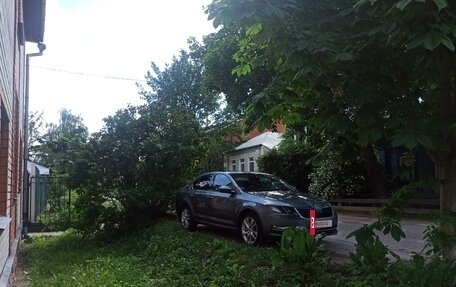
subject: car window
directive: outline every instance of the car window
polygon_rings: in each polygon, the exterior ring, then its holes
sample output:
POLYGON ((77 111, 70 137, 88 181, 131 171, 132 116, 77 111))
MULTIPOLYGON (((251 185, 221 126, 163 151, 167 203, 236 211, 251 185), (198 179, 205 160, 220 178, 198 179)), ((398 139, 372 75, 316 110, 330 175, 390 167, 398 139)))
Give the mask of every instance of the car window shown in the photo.
POLYGON ((253 191, 257 192, 266 191, 282 190, 285 191, 294 191, 294 189, 283 181, 271 175, 265 174, 251 174, 247 173, 243 174, 241 173, 239 174, 231 174, 231 176, 235 181, 240 188, 245 191, 253 191))
POLYGON ((232 187, 232 184, 230 179, 225 175, 221 174, 217 174, 214 179, 214 188, 216 188, 222 186, 227 186, 232 187))
POLYGON ((207 174, 203 175, 194 181, 193 184, 193 189, 197 189, 204 190, 210 189, 212 186, 212 174, 207 174))

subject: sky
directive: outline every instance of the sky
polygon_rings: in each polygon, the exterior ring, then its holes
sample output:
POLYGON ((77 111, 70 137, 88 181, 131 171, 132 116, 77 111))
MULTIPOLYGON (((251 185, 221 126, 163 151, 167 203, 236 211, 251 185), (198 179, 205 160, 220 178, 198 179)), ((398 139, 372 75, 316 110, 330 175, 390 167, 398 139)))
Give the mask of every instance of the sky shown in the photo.
MULTIPOLYGON (((30 58, 29 112, 43 112, 44 121, 48 123, 58 123, 60 109, 69 109, 73 114, 80 115, 91 133, 99 131, 103 125, 103 119, 129 104, 136 105, 142 103, 136 82, 146 86, 144 77, 154 61, 162 70, 166 63, 171 63, 173 56, 178 54, 179 50, 187 48, 187 39, 192 36, 199 40, 205 35, 215 31, 202 8, 212 1, 206 0, 47 0, 44 39, 45 49, 43 56, 30 58)), ((38 51, 36 44, 28 44, 26 53, 33 53, 38 51)))

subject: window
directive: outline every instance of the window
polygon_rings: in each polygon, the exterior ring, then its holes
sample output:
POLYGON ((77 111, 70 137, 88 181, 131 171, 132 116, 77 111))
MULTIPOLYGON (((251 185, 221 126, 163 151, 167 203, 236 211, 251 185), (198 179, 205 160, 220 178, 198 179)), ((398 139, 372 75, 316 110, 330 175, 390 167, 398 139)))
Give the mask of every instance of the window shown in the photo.
POLYGON ((225 175, 221 174, 217 174, 214 179, 214 188, 216 189, 221 186, 232 186, 231 180, 225 175))
POLYGON ((236 166, 237 168, 236 161, 237 160, 231 160, 231 169, 232 171, 236 171, 237 170, 236 166))
POLYGON ((193 189, 206 190, 211 188, 212 184, 211 182, 212 178, 212 174, 206 174, 204 175, 203 175, 199 178, 193 182, 193 189))
POLYGON ((274 191, 278 190, 285 191, 295 191, 294 188, 278 178, 271 175, 263 174, 238 173, 237 173, 232 173, 234 174, 230 174, 236 183, 242 190, 247 191, 259 192, 268 191, 274 191))
POLYGON ((254 167, 254 161, 255 163, 254 157, 249 157, 249 171, 253 172, 255 168, 254 167))
POLYGON ((245 171, 245 160, 246 159, 242 158, 238 161, 240 161, 240 171, 245 171))
POLYGON ((403 181, 410 181, 414 180, 414 169, 415 157, 413 153, 406 153, 399 158, 399 170, 400 180, 403 181))

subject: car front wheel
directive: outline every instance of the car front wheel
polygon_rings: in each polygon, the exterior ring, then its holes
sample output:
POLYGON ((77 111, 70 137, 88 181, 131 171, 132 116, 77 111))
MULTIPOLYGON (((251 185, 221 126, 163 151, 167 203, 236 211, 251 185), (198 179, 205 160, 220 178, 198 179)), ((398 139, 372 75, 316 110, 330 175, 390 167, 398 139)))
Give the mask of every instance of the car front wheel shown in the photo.
POLYGON ((260 222, 255 214, 251 213, 248 213, 242 218, 240 227, 241 235, 242 238, 245 243, 252 245, 261 243, 262 239, 262 235, 260 222))
POLYGON ((190 231, 194 231, 196 227, 196 223, 194 222, 190 208, 188 206, 184 206, 181 211, 180 216, 180 222, 183 228, 190 231))

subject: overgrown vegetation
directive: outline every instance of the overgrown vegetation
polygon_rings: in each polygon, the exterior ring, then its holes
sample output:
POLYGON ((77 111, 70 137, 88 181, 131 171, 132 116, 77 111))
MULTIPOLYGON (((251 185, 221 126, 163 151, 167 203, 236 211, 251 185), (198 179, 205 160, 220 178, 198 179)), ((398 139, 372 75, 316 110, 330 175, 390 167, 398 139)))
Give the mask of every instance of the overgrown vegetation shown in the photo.
POLYGON ((270 150, 260 157, 257 162, 258 166, 261 171, 273 174, 283 179, 294 186, 299 190, 304 192, 307 191, 310 183, 308 177, 311 171, 311 160, 315 152, 309 145, 303 142, 296 143, 289 139, 285 139, 277 149, 270 150))
MULTIPOLYGON (((357 146, 364 160, 371 191, 379 197, 386 197, 386 186, 379 163, 374 152, 376 146, 389 145, 410 150, 423 147, 436 165, 440 187, 441 209, 446 212, 456 212, 456 134, 455 123, 456 115, 455 86, 456 62, 456 12, 454 2, 439 0, 414 1, 406 0, 373 1, 365 0, 297 1, 293 0, 263 1, 214 0, 209 8, 209 17, 217 27, 237 26, 245 32, 239 43, 239 48, 234 57, 238 64, 233 70, 233 74, 242 77, 266 68, 275 75, 264 89, 254 95, 247 112, 251 125, 269 127, 274 121, 281 121, 287 125, 300 125, 334 139, 340 137, 357 146)), ((443 232, 452 237, 456 234, 456 230, 444 228, 443 232)), ((456 258, 456 249, 446 254, 456 258)))
MULTIPOLYGON (((21 250, 25 253, 27 260, 26 265, 34 287, 49 286, 86 286, 263 286, 319 286, 323 287, 366 286, 434 286, 451 287, 456 283, 456 262, 436 256, 428 258, 416 254, 411 261, 400 261, 392 262, 387 260, 363 261, 363 268, 356 262, 333 263, 322 249, 317 238, 309 236, 306 230, 286 230, 279 247, 272 243, 267 246, 250 246, 229 239, 236 234, 228 234, 226 238, 221 238, 213 233, 198 232, 190 233, 182 229, 175 220, 160 220, 156 225, 130 234, 113 243, 107 244, 87 238, 70 231, 61 236, 43 237, 33 237, 26 243, 22 243, 21 250)), ((364 256, 370 252, 366 250, 357 255, 364 256)))
POLYGON ((360 197, 365 196, 367 187, 367 182, 364 173, 362 161, 356 153, 353 153, 350 158, 344 159, 339 149, 332 149, 324 153, 320 154, 320 159, 317 165, 309 176, 311 183, 309 187, 309 191, 314 194, 327 199, 342 197, 351 197, 355 196, 360 197))
POLYGON ((64 109, 58 124, 50 124, 43 135, 39 135, 41 116, 33 113, 30 128, 31 158, 52 169, 54 174, 69 176, 66 186, 76 201, 71 211, 58 207, 65 194, 58 192, 51 194, 48 212, 41 215, 48 228, 75 228, 61 236, 34 239, 24 245, 33 286, 372 286, 456 286, 455 236, 456 232, 455 195, 456 151, 455 58, 456 16, 454 4, 443 0, 416 1, 404 0, 380 1, 298 1, 291 0, 263 1, 214 0, 208 11, 219 31, 205 38, 202 45, 190 39, 188 52, 183 50, 161 71, 154 63, 146 76, 147 87, 140 87, 140 93, 146 102, 141 106, 124 108, 106 119, 104 129, 89 136, 81 118, 64 109), (443 212, 425 232, 425 254, 416 254, 408 261, 399 258, 380 240, 380 232, 398 241, 404 237, 399 216, 407 198, 422 186, 415 182, 395 192, 391 204, 380 213, 379 220, 352 232, 356 242, 355 251, 345 263, 337 264, 321 249, 320 240, 301 230, 286 229, 279 246, 254 247, 205 234, 185 232, 177 223, 163 218, 173 207, 174 193, 197 172, 223 168, 223 152, 233 147, 230 139, 238 134, 237 119, 245 115, 248 127, 270 127, 279 120, 296 131, 317 138, 315 142, 290 142, 264 156, 259 162, 260 167, 285 179, 302 190, 309 190, 323 197, 347 196, 362 193, 365 178, 373 194, 386 196, 385 184, 374 147, 389 145, 412 150, 422 146, 437 165, 443 212), (354 147, 349 159, 337 145, 340 141, 354 147), (367 172, 361 171, 361 160, 367 172), (317 163, 312 171, 310 163, 317 163))

